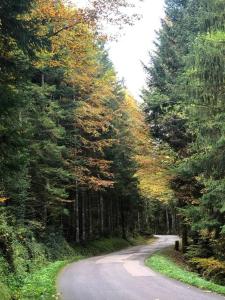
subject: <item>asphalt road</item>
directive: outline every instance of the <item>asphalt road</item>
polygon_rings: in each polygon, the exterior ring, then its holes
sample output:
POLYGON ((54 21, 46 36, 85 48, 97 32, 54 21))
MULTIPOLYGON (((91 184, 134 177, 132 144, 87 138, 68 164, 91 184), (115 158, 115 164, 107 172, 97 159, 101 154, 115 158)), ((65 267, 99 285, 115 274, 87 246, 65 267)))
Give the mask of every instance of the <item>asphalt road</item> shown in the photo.
POLYGON ((145 267, 144 262, 148 256, 158 250, 174 244, 178 237, 172 236, 158 236, 158 240, 154 244, 150 245, 132 247, 124 250, 107 255, 87 259, 70 265, 61 272, 58 279, 58 291, 61 295, 61 300, 220 300, 225 299, 225 297, 202 291, 202 290, 188 286, 177 281, 169 279, 145 267))

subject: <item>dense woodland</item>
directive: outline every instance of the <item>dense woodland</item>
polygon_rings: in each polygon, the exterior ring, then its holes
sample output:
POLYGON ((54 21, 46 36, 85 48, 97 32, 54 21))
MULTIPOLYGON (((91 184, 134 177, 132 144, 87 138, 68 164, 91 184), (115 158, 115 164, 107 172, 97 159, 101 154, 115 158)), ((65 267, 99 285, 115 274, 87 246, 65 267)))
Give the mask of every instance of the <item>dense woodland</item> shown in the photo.
POLYGON ((171 169, 170 186, 173 192, 176 210, 180 219, 180 231, 183 242, 183 250, 193 266, 205 275, 219 281, 225 279, 224 263, 219 261, 225 259, 224 253, 225 247, 225 164, 224 124, 225 112, 224 102, 225 64, 225 0, 166 0, 166 15, 162 23, 162 27, 158 34, 155 53, 151 54, 149 65, 145 66, 148 78, 147 82, 148 86, 143 93, 145 108, 153 137, 160 143, 168 145, 173 152, 174 165, 171 169))
MULTIPOLYGON (((225 74, 225 35, 224 31, 225 7, 224 0, 167 0, 165 17, 149 63, 145 68, 147 75, 147 87, 143 92, 144 103, 141 108, 118 79, 106 49, 107 39, 112 38, 105 35, 103 24, 109 23, 115 26, 131 25, 138 16, 124 14, 124 8, 129 8, 129 4, 119 0, 109 1, 99 0, 87 9, 79 9, 63 1, 25 0, 3 0, 0 4, 0 234, 0 283, 8 284, 6 277, 13 275, 17 282, 22 281, 26 274, 39 267, 46 256, 49 260, 57 258, 56 249, 69 244, 80 243, 85 247, 87 241, 103 237, 118 236, 125 238, 139 234, 178 233, 182 235, 183 249, 189 259, 194 257, 191 263, 201 269, 202 259, 210 258, 205 264, 208 269, 213 262, 224 260, 225 238, 224 124, 225 110, 223 103, 225 74)), ((221 271, 216 279, 220 281, 224 275, 221 271)))
POLYGON ((111 36, 106 36, 102 25, 107 23, 119 27, 132 24, 138 16, 134 14, 127 15, 123 13, 124 8, 132 8, 124 1, 94 1, 93 6, 86 9, 79 9, 62 1, 48 0, 27 1, 7 0, 0 3, 0 67, 1 71, 0 86, 0 258, 0 281, 7 285, 12 283, 11 274, 18 285, 22 284, 26 274, 38 268, 46 260, 55 260, 60 247, 66 251, 68 244, 80 243, 85 246, 87 241, 103 237, 118 236, 125 238, 142 233, 151 234, 160 231, 169 231, 171 227, 167 221, 168 229, 163 228, 168 216, 166 196, 169 192, 167 178, 161 183, 157 174, 165 171, 171 162, 166 150, 151 139, 143 112, 121 82, 117 78, 114 68, 108 57, 105 44, 111 36), (156 199, 162 197, 162 203, 156 199), (162 213, 158 212, 162 206, 162 213))

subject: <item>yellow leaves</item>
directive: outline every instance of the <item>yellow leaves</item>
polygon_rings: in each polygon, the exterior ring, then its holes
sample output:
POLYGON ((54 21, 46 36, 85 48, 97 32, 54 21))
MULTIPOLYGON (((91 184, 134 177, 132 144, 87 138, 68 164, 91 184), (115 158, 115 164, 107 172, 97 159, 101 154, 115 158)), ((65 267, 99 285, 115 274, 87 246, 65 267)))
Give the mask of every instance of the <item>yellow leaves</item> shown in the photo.
POLYGON ((225 274, 225 262, 214 258, 213 257, 209 258, 200 258, 196 257, 191 259, 190 262, 195 265, 196 269, 206 276, 211 274, 215 275, 213 276, 218 275, 225 274))
POLYGON ((152 199, 157 199, 161 201, 165 202, 169 200, 173 197, 173 193, 171 189, 170 188, 170 183, 171 177, 167 170, 163 170, 157 173, 153 168, 153 171, 150 167, 149 170, 144 172, 137 172, 137 176, 139 180, 139 186, 141 193, 145 198, 152 199))
POLYGON ((173 193, 170 187, 170 183, 172 176, 169 171, 170 164, 168 164, 168 155, 166 158, 162 153, 162 149, 158 146, 149 143, 148 148, 146 150, 145 155, 139 155, 135 158, 138 163, 139 167, 138 171, 136 175, 139 180, 139 187, 141 192, 143 196, 150 199, 152 198, 157 199, 163 201, 168 201, 173 197, 173 193))
POLYGON ((0 205, 5 203, 8 199, 7 197, 1 196, 0 197, 0 205))
POLYGON ((48 1, 42 0, 36 0, 35 4, 36 4, 34 9, 33 12, 33 17, 37 18, 44 21, 42 26, 46 28, 46 31, 49 27, 45 25, 54 25, 54 29, 56 30, 52 32, 55 33, 59 30, 67 26, 68 27, 73 25, 79 22, 82 17, 81 16, 76 9, 70 7, 65 5, 63 1, 59 1, 49 0, 48 1))
POLYGON ((149 133, 149 129, 146 124, 144 115, 136 102, 128 93, 125 100, 120 109, 126 113, 129 126, 128 144, 129 142, 133 148, 134 155, 133 157, 138 166, 135 176, 139 182, 139 189, 142 196, 148 199, 157 199, 161 201, 167 201, 173 198, 173 193, 170 187, 170 183, 172 176, 169 171, 169 167, 173 162, 173 157, 169 155, 165 149, 153 142, 149 133))
POLYGON ((82 78, 76 76, 76 82, 79 81, 80 99, 79 105, 74 113, 74 127, 78 130, 77 137, 79 146, 76 155, 76 159, 82 161, 83 167, 80 169, 81 173, 79 177, 79 184, 86 186, 91 189, 98 191, 113 186, 113 175, 110 171, 111 161, 105 160, 105 150, 111 147, 114 141, 107 135, 110 131, 113 117, 113 111, 108 107, 108 103, 114 96, 113 91, 114 85, 116 81, 114 72, 107 71, 102 74, 100 73, 101 67, 100 62, 96 60, 95 65, 95 69, 90 68, 89 71, 93 74, 86 73, 81 75, 82 78))
POLYGON ((38 19, 40 24, 39 29, 39 35, 44 36, 48 36, 51 42, 51 47, 45 50, 42 50, 37 53, 38 63, 35 65, 42 70, 49 67, 60 67, 64 68, 66 79, 69 84, 74 85, 79 82, 80 90, 86 92, 93 83, 92 80, 99 71, 99 66, 96 61, 97 53, 96 38, 90 26, 90 22, 88 22, 81 11, 72 7, 65 5, 63 1, 57 1, 51 0, 47 1, 41 0, 36 0, 36 5, 31 16, 34 20, 38 19))

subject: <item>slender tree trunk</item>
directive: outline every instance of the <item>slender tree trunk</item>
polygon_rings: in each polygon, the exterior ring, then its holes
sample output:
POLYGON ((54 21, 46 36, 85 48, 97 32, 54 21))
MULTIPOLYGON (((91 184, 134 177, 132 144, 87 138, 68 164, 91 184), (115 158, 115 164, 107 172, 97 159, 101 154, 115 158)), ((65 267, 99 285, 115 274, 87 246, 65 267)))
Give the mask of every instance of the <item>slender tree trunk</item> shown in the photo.
POLYGON ((100 194, 100 222, 101 228, 100 226, 101 230, 101 234, 103 235, 104 231, 104 206, 103 197, 101 193, 100 194))
POLYGON ((45 77, 44 73, 41 73, 41 86, 44 86, 45 82, 45 77))
POLYGON ((170 234, 170 227, 169 216, 168 207, 166 207, 166 218, 167 230, 167 234, 170 234))
POLYGON ((116 232, 120 232, 120 221, 119 206, 119 201, 117 201, 116 208, 116 232))
POLYGON ((156 216, 155 221, 155 234, 159 234, 159 218, 160 217, 156 216))
POLYGON ((176 234, 176 217, 174 209, 171 214, 172 222, 172 233, 175 234, 176 234))
POLYGON ((111 234, 113 234, 114 230, 114 217, 113 206, 113 202, 111 197, 110 199, 110 204, 111 210, 110 208, 111 214, 111 234))
POLYGON ((97 219, 98 235, 101 236, 101 213, 100 202, 100 198, 98 193, 97 195, 97 214, 98 218, 97 219))
POLYGON ((149 218, 148 209, 148 205, 146 202, 145 213, 145 223, 146 225, 145 224, 146 227, 147 232, 149 228, 149 218))
POLYGON ((138 210, 137 217, 137 228, 139 234, 141 230, 140 219, 140 213, 138 210))
POLYGON ((77 217, 76 212, 77 194, 77 191, 75 191, 75 194, 74 199, 72 205, 72 213, 73 211, 71 218, 71 224, 70 222, 71 228, 71 232, 73 236, 73 240, 74 239, 74 237, 77 242, 76 235, 76 221, 77 217))
POLYGON ((85 191, 82 191, 82 241, 85 242, 86 240, 86 213, 85 198, 85 191))
POLYGON ((184 224, 182 226, 182 252, 185 253, 186 253, 187 248, 188 244, 188 233, 187 226, 188 225, 184 224))
POLYGON ((125 239, 126 239, 126 231, 125 216, 123 204, 123 199, 121 199, 121 218, 122 234, 122 238, 125 239))
POLYGON ((76 190, 75 205, 75 213, 76 229, 76 242, 79 243, 80 241, 80 233, 79 218, 79 196, 78 183, 76 179, 76 190))
POLYGON ((89 235, 90 239, 92 238, 93 234, 93 225, 92 210, 91 195, 87 194, 89 195, 88 198, 89 214, 89 235))
POLYGON ((109 199, 108 202, 108 232, 110 236, 112 232, 112 210, 111 203, 111 199, 109 199))

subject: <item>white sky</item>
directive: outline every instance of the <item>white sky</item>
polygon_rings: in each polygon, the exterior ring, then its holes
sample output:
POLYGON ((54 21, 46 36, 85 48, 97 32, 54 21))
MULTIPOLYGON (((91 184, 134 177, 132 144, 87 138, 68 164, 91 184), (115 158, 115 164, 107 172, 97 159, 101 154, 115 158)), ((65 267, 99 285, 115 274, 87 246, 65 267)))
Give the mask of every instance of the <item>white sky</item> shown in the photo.
MULTIPOLYGON (((156 37, 155 30, 159 30, 161 23, 161 19, 164 15, 164 0, 144 0, 138 6, 138 8, 134 11, 143 15, 142 19, 133 26, 126 26, 121 33, 121 36, 117 42, 109 42, 108 45, 110 57, 120 78, 125 80, 125 84, 133 96, 138 100, 140 100, 140 93, 145 84, 146 76, 142 66, 141 61, 145 63, 149 63, 149 54, 154 48, 153 43, 156 37)), ((72 0, 76 3, 81 3, 83 4, 88 0, 72 0)))
POLYGON ((155 30, 159 30, 161 23, 161 19, 164 15, 164 0, 144 0, 140 5, 139 11, 143 16, 141 20, 131 27, 126 27, 124 30, 124 36, 119 39, 117 43, 114 42, 110 43, 110 57, 114 64, 120 78, 124 78, 126 86, 133 96, 138 100, 140 99, 140 93, 145 84, 146 76, 142 66, 141 61, 145 63, 145 64, 149 62, 149 54, 154 48, 153 43, 156 37, 155 30))

